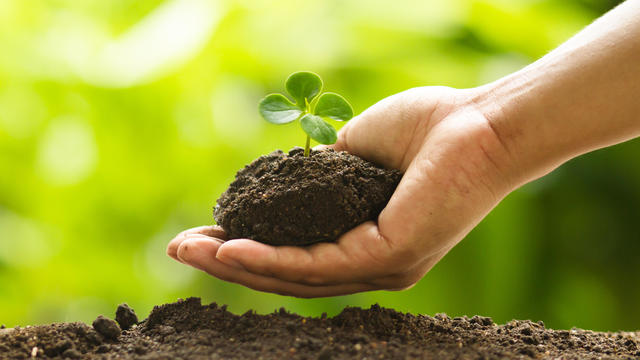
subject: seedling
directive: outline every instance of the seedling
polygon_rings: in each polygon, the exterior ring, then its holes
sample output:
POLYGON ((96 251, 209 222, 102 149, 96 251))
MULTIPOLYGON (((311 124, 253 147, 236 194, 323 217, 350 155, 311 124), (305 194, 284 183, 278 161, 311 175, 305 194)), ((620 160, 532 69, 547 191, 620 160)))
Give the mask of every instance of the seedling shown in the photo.
POLYGON ((353 110, 350 104, 340 95, 330 92, 321 93, 323 85, 321 78, 317 74, 310 72, 296 72, 289 76, 285 83, 286 92, 296 101, 293 102, 283 95, 278 93, 268 95, 259 102, 259 111, 262 117, 267 121, 274 124, 284 124, 299 120, 303 131, 307 134, 304 156, 309 156, 310 150, 310 138, 322 144, 334 144, 337 140, 337 133, 335 129, 327 120, 347 121, 353 117, 353 110))

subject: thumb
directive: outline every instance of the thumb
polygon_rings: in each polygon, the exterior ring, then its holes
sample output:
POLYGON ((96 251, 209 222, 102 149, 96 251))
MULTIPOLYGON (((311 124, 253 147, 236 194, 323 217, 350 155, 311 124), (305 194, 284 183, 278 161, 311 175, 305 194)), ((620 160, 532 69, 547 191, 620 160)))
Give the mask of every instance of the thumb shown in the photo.
POLYGON ((337 151, 344 151, 351 152, 348 146, 347 138, 347 134, 348 134, 351 127, 352 121, 356 119, 354 118, 343 126, 338 133, 338 137, 336 143, 332 145, 332 148, 337 151))
MULTIPOLYGON (((345 151, 349 152, 346 139, 346 134, 349 128, 350 122, 342 127, 338 132, 338 135, 336 143, 327 145, 323 144, 318 145, 312 148, 314 149, 319 151, 327 149, 332 149, 336 151, 345 151)), ((352 122, 355 118, 351 120, 352 122)))

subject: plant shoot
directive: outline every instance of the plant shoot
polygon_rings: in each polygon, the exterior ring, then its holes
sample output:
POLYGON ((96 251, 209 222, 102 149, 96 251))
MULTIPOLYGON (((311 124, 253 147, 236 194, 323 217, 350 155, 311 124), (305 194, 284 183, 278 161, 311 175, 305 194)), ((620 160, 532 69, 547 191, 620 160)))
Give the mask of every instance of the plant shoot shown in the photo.
POLYGON ((293 98, 293 102, 280 93, 269 94, 259 102, 259 111, 262 117, 267 121, 274 124, 284 124, 299 120, 302 130, 307 134, 304 156, 309 156, 310 150, 310 138, 322 144, 334 144, 337 140, 337 133, 334 127, 326 121, 330 119, 340 121, 347 121, 353 117, 353 110, 350 104, 340 95, 330 92, 321 93, 323 85, 321 78, 317 74, 310 72, 296 72, 289 76, 285 83, 286 92, 293 98))

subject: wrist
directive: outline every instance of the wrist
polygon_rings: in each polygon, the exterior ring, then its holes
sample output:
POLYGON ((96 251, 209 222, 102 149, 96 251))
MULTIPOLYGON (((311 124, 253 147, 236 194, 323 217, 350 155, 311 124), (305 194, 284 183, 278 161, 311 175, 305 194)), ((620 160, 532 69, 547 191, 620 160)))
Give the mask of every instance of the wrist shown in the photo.
POLYGON ((619 143, 640 135, 640 123, 638 119, 640 104, 637 100, 637 95, 640 91, 640 67, 636 66, 640 58, 640 24, 637 20, 640 9, 640 3, 628 1, 598 20, 558 48, 532 64, 515 73, 476 89, 472 101, 481 111, 509 154, 510 166, 520 185, 544 175, 574 157, 597 149, 619 143))
POLYGON ((512 180, 513 189, 547 174, 572 156, 556 143, 557 138, 550 128, 545 127, 543 120, 548 119, 542 99, 538 98, 532 90, 534 84, 522 79, 517 73, 508 77, 475 89, 472 98, 473 105, 485 116, 488 125, 495 135, 505 154, 502 166, 505 172, 512 180))

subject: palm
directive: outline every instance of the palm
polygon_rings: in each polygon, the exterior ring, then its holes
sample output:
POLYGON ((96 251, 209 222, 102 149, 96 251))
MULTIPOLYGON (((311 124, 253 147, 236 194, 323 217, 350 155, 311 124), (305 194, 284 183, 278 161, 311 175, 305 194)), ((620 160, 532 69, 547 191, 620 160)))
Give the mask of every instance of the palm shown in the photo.
POLYGON ((472 229, 506 192, 508 182, 500 179, 500 169, 494 168, 492 156, 502 156, 499 143, 482 115, 469 106, 457 106, 465 100, 466 92, 447 88, 418 88, 392 96, 371 107, 341 130, 335 149, 347 151, 387 167, 398 168, 405 173, 396 191, 376 222, 367 222, 346 233, 335 243, 322 243, 305 248, 293 247, 273 247, 245 239, 234 240, 223 243, 214 239, 225 235, 218 229, 208 227, 181 234, 170 243, 168 250, 170 255, 222 279, 239 283, 258 290, 305 297, 329 296, 378 289, 402 289, 413 285, 443 256, 472 229))

